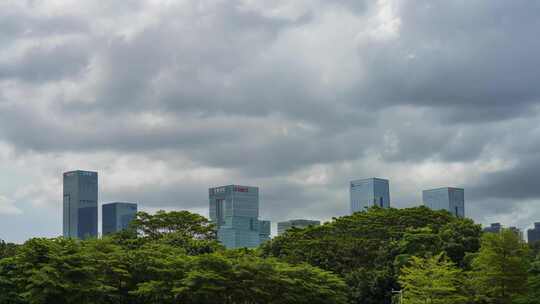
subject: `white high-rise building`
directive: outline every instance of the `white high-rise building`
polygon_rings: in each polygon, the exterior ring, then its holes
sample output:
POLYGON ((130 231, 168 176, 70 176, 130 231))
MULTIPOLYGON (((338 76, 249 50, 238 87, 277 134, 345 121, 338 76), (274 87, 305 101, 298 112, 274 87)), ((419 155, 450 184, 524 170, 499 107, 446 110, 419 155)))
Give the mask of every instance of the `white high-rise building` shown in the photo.
POLYGON ((350 209, 351 213, 362 211, 365 211, 368 207, 377 206, 384 208, 389 208, 390 204, 389 181, 385 179, 375 178, 370 178, 366 179, 356 180, 350 182, 350 209))
POLYGON ((441 188, 433 189, 423 191, 423 202, 425 206, 431 209, 436 210, 446 210, 458 217, 465 217, 465 208, 464 189, 460 188, 446 187, 441 188))

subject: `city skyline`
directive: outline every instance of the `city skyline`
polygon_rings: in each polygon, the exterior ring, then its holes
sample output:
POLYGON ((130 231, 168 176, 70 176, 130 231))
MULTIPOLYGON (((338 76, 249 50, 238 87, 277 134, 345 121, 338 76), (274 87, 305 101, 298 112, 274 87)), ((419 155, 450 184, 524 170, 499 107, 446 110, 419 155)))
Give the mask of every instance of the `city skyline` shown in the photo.
POLYGON ((26 1, 0 0, 0 172, 0 229, 3 240, 21 242, 33 236, 49 237, 61 234, 62 208, 57 199, 63 195, 60 173, 76 167, 100 172, 100 202, 139 201, 144 211, 184 209, 207 216, 207 187, 232 183, 263 186, 261 213, 274 222, 289 218, 312 218, 326 220, 349 213, 347 183, 359 177, 381 176, 390 180, 392 206, 400 208, 421 204, 421 190, 453 185, 466 188, 467 216, 485 225, 496 221, 527 230, 540 218, 540 140, 539 42, 536 38, 538 25, 538 5, 516 1, 331 1, 192 1, 109 1, 105 4, 88 0, 26 1))
MULTIPOLYGON (((217 239, 228 248, 255 247, 272 238, 272 221, 259 219, 259 210, 260 204, 258 187, 231 184, 208 189, 209 199, 208 218, 216 225, 217 239)), ((63 173, 63 236, 81 238, 95 237, 99 236, 97 226, 98 220, 97 211, 99 203, 97 199, 98 195, 98 173, 92 171, 76 170, 63 173), (80 212, 79 209, 91 209, 96 212, 80 212)), ((370 207, 375 206, 383 208, 390 208, 390 180, 372 177, 371 178, 355 179, 349 183, 350 205, 350 213, 363 211, 370 207)), ((457 217, 465 217, 466 206, 463 188, 449 187, 441 187, 422 191, 422 206, 437 210, 445 210, 457 217)), ((137 203, 118 202, 102 203, 102 226, 101 233, 104 235, 117 232, 127 228, 136 215, 138 207, 137 203)), ((279 236, 292 227, 304 228, 310 226, 318 226, 322 222, 318 220, 294 219, 276 222, 277 234, 279 236)), ((521 238, 534 241, 538 239, 540 223, 535 221, 533 229, 527 230, 527 235, 520 227, 511 226, 508 228, 517 232, 521 238)), ((500 232, 502 225, 498 223, 493 223, 482 227, 485 232, 500 232)))
MULTIPOLYGON (((272 233, 272 221, 259 219, 259 187, 231 185, 208 188, 209 198, 208 218, 217 225, 218 239, 230 248, 254 247, 274 236, 279 235, 291 226, 305 227, 311 224, 320 226, 321 220, 289 219, 275 222, 276 233, 272 233), (246 235, 239 238, 253 239, 245 241, 232 241, 240 237, 231 235, 243 230, 244 226, 252 228, 246 229, 252 232, 253 236, 249 237, 244 232, 239 232, 246 235), (227 231, 222 232, 220 227, 225 227, 227 231), (238 192, 236 200, 234 194, 238 192)), ((82 170, 63 172, 63 202, 62 206, 63 218, 63 237, 69 237, 82 238, 95 237, 119 231, 128 227, 130 221, 134 218, 138 208, 138 204, 125 202, 99 202, 98 172, 82 170), (97 215, 100 203, 102 212, 100 219, 97 215), (100 222, 102 229, 97 229, 100 222)), ((367 208, 358 208, 363 200, 368 199, 367 205, 386 208, 390 207, 390 180, 372 177, 352 180, 349 184, 349 191, 350 197, 349 206, 351 210, 356 206, 358 212, 367 208)), ((464 188, 440 187, 435 189, 422 190, 422 205, 432 209, 442 209, 460 217, 465 217, 464 188)), ((537 238, 540 222, 533 222, 533 229, 524 229, 514 226, 508 228, 519 232, 522 238, 537 238)), ((483 230, 489 232, 498 232, 503 226, 499 223, 492 223, 488 225, 482 225, 483 230)))

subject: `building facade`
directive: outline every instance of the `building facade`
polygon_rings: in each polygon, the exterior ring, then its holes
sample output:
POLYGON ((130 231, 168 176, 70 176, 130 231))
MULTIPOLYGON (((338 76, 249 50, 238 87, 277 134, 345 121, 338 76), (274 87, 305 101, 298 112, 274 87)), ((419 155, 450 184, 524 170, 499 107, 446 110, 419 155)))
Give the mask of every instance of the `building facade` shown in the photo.
POLYGON ((500 233, 502 229, 502 225, 499 223, 492 223, 489 227, 485 227, 483 230, 484 232, 489 233, 500 233))
POLYGON ((350 182, 350 209, 351 213, 361 211, 365 211, 368 207, 377 206, 384 208, 389 208, 390 204, 389 181, 385 179, 373 178, 366 179, 356 180, 350 182))
POLYGON ((119 232, 127 228, 132 221, 136 218, 137 208, 137 203, 115 202, 102 205, 102 234, 105 235, 113 233, 119 232))
POLYGON ((271 222, 267 220, 262 220, 260 221, 259 222, 259 229, 260 243, 262 243, 270 240, 271 238, 271 222))
POLYGON ((540 242, 540 222, 536 222, 535 224, 534 222, 534 228, 527 231, 528 240, 529 241, 527 242, 531 244, 536 242, 540 242))
POLYGON ((211 221, 217 226, 217 233, 218 239, 226 248, 253 248, 258 246, 261 241, 259 230, 260 230, 259 218, 259 188, 253 187, 234 185, 229 185, 209 189, 209 213, 211 221))
POLYGON ((429 208, 435 210, 446 210, 458 217, 465 217, 465 210, 464 189, 460 188, 445 187, 441 188, 426 190, 424 190, 422 194, 423 200, 424 205, 429 208))
POLYGON ((98 236, 98 176, 97 172, 85 171, 78 170, 69 172, 63 173, 63 236, 67 238, 80 238, 78 239, 94 238, 98 236))
POLYGON ((291 220, 278 223, 278 235, 282 235, 284 233, 289 229, 294 228, 292 227, 299 228, 305 228, 311 226, 318 226, 321 224, 320 221, 314 220, 298 219, 294 219, 296 220, 291 220))
POLYGON ((516 235, 518 236, 521 241, 524 241, 524 234, 522 230, 517 227, 513 226, 509 227, 508 229, 511 231, 516 235))

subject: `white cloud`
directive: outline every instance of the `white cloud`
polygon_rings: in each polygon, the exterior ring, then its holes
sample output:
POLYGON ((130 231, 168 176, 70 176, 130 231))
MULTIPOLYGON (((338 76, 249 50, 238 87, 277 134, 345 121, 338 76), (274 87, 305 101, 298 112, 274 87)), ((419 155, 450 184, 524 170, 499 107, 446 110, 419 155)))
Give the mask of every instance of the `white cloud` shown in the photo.
POLYGON ((13 201, 3 196, 0 196, 0 214, 7 215, 17 215, 22 214, 22 211, 14 205, 13 201))

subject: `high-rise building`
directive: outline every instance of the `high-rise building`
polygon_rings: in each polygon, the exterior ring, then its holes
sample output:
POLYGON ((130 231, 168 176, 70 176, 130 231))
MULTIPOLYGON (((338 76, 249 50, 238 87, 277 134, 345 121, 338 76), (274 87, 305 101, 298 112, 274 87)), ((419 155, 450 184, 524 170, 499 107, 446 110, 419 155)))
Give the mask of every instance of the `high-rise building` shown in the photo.
POLYGON ((500 233, 504 230, 509 230, 513 232, 516 235, 523 241, 524 234, 523 234, 522 230, 517 227, 513 226, 507 227, 509 228, 505 228, 499 223, 493 223, 489 226, 484 228, 483 231, 485 233, 500 233))
POLYGON ((440 188, 428 190, 424 190, 422 194, 423 198, 423 202, 425 206, 431 209, 436 210, 446 210, 454 215, 458 217, 465 217, 465 212, 464 189, 460 188, 444 187, 445 188, 440 188))
POLYGON ((102 205, 102 234, 105 235, 113 233, 119 232, 127 228, 131 222, 135 219, 137 211, 137 203, 115 202, 102 205))
POLYGON ((84 239, 98 236, 98 176, 97 172, 83 171, 78 170, 69 172, 63 173, 63 236, 67 238, 77 238, 84 239))
POLYGON ((492 223, 489 227, 485 227, 483 230, 484 232, 491 233, 500 233, 500 232, 502 229, 502 225, 499 223, 492 223))
POLYGON ((524 239, 524 235, 522 230, 517 227, 513 226, 509 227, 508 229, 516 234, 519 238, 519 239, 523 241, 524 239))
POLYGON ((356 180, 350 182, 350 209, 351 213, 361 211, 365 211, 368 207, 377 206, 385 208, 389 208, 390 206, 389 181, 385 179, 373 178, 366 179, 356 180))
POLYGON ((260 242, 262 243, 270 240, 271 238, 271 222, 267 220, 262 220, 260 221, 259 222, 259 230, 260 242))
POLYGON ((315 220, 297 219, 293 219, 295 220, 291 220, 278 223, 278 235, 282 235, 285 231, 294 227, 297 228, 305 228, 311 226, 318 226, 321 224, 320 221, 315 220))
POLYGON ((540 242, 540 222, 536 222, 535 224, 534 222, 534 227, 533 229, 529 229, 527 233, 528 239, 528 243, 533 244, 531 243, 540 242))
POLYGON ((217 231, 218 239, 226 248, 241 248, 245 247, 250 248, 257 247, 261 241, 259 232, 260 226, 258 218, 259 214, 259 189, 256 187, 251 187, 235 185, 230 185, 209 189, 209 213, 211 221, 217 226, 217 231))

